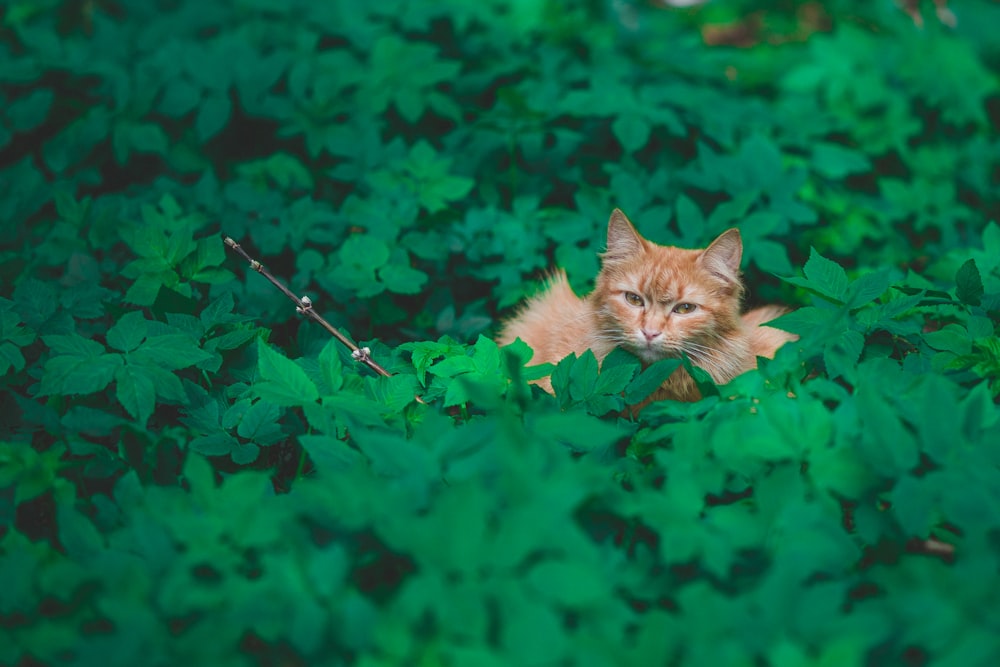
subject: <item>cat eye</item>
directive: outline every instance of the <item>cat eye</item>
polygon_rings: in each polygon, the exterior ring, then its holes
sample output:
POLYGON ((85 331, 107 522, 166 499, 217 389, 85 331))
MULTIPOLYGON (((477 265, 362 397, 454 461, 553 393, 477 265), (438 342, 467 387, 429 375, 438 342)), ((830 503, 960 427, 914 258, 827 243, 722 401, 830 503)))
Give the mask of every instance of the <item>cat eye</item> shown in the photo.
POLYGON ((633 306, 638 307, 642 307, 644 304, 642 297, 637 294, 630 292, 625 292, 625 299, 627 303, 633 306))
POLYGON ((686 303, 681 303, 674 307, 673 312, 684 315, 684 314, 688 314, 696 310, 697 308, 696 304, 686 303))

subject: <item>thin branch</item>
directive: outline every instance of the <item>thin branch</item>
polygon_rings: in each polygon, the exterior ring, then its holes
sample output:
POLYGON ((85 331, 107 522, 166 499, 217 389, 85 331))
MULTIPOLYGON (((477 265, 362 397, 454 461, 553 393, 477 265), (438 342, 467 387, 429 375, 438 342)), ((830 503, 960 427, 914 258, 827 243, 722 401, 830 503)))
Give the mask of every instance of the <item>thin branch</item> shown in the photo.
MULTIPOLYGON (((298 297, 279 281, 258 261, 254 259, 231 237, 225 236, 224 243, 246 260, 252 269, 258 272, 268 280, 292 301, 296 306, 296 311, 318 323, 339 341, 351 350, 353 359, 365 365, 378 374, 388 377, 393 375, 373 360, 370 355, 370 349, 366 347, 359 347, 334 327, 313 309, 312 301, 308 296, 298 297)), ((423 402, 417 397, 418 401, 423 402)))

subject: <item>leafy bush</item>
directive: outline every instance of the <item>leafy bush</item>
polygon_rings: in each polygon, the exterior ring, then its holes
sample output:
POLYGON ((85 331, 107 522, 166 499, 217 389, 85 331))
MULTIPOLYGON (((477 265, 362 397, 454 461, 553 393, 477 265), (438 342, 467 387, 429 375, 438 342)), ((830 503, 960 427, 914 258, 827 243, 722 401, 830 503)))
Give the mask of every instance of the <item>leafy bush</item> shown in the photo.
POLYGON ((719 665, 986 665, 1000 662, 1000 562, 1000 338, 1000 230, 999 43, 1000 6, 983 0, 961 2, 955 31, 930 22, 920 31, 892 3, 715 1, 702 9, 675 11, 637 2, 157 2, 11 1, 3 11, 0 35, 0 277, 0 415, 0 662, 6 664, 719 665), (774 359, 692 404, 661 402, 626 416, 677 362, 642 368, 628 354, 570 357, 552 369, 555 397, 528 383, 538 372, 522 344, 499 349, 488 335, 555 263, 581 292, 593 281, 607 215, 617 204, 656 242, 694 247, 736 224, 744 234, 751 301, 798 305, 780 324, 802 336, 774 359), (287 298, 224 249, 222 232, 238 240, 333 323, 359 337, 394 375, 376 377, 312 323, 296 319, 287 298))

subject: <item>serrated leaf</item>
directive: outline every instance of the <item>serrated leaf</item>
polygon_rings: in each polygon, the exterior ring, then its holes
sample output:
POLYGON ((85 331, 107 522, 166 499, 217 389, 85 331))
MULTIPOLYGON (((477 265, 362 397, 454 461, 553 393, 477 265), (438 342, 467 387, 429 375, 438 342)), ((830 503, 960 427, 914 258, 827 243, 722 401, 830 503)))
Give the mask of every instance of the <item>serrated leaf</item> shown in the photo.
POLYGON ((868 394, 858 396, 857 408, 862 426, 862 437, 859 444, 859 448, 869 464, 878 472, 888 477, 895 477, 911 470, 919 462, 919 450, 913 437, 902 423, 900 417, 885 400, 877 396, 868 394))
POLYGON ((128 365, 119 368, 115 374, 116 384, 116 397, 120 403, 126 410, 141 426, 145 425, 155 408, 156 391, 153 381, 142 369, 128 365))
POLYGON ((809 258, 804 267, 804 273, 809 282, 807 286, 823 295, 842 302, 849 282, 845 271, 840 265, 824 257, 812 247, 809 258))
POLYGON ((207 350, 230 350, 241 346, 248 342, 257 335, 257 331, 253 329, 238 329, 210 339, 206 343, 207 350))
POLYGON ((249 410, 252 403, 251 399, 247 398, 242 398, 228 407, 223 414, 220 423, 223 428, 229 430, 237 427, 242 419, 244 414, 249 410))
POLYGON ((563 407, 570 397, 569 392, 571 370, 576 362, 577 358, 575 354, 571 353, 557 363, 551 373, 550 380, 555 394, 563 398, 563 407))
POLYGON ((330 436, 302 435, 298 437, 299 443, 307 453, 321 475, 328 475, 337 474, 356 467, 363 460, 363 456, 345 443, 330 436))
POLYGON ((39 395, 65 394, 90 394, 103 390, 113 380, 116 371, 123 365, 122 357, 117 354, 103 354, 99 356, 64 355, 53 357, 45 363, 39 395))
POLYGON ((223 430, 209 434, 199 436, 191 440, 188 444, 189 449, 207 456, 213 456, 228 455, 232 449, 238 442, 233 436, 223 430))
POLYGON ((385 265, 390 256, 390 251, 387 245, 381 240, 366 234, 356 234, 349 237, 343 244, 338 252, 342 264, 360 266, 373 270, 385 265))
POLYGON ((20 282, 14 290, 13 299, 16 305, 16 310, 26 324, 37 331, 42 332, 41 326, 55 313, 58 303, 57 295, 53 286, 43 281, 31 277, 20 282))
POLYGON ((369 378, 365 381, 369 387, 373 399, 381 405, 388 412, 395 413, 400 411, 414 401, 418 383, 415 375, 408 375, 398 374, 388 377, 379 376, 374 378, 369 378))
POLYGON ((864 336, 859 332, 851 330, 845 330, 834 339, 828 343, 824 351, 824 362, 827 368, 828 375, 831 379, 843 376, 850 381, 854 378, 853 369, 856 365, 862 353, 865 341, 864 336))
POLYGON ((849 308, 854 308, 866 305, 885 292, 889 287, 891 281, 890 272, 885 269, 865 274, 850 284, 845 295, 845 300, 849 308))
POLYGON ((486 336, 480 335, 475 344, 472 357, 476 371, 482 374, 493 374, 499 372, 500 366, 500 355, 499 348, 496 342, 486 336))
POLYGON ((296 406, 316 401, 319 397, 318 389, 302 368, 287 358, 270 348, 262 339, 258 339, 258 370, 263 381, 256 384, 254 388, 257 395, 282 407, 296 406))
POLYGON ((974 259, 969 259, 960 267, 956 274, 956 296, 962 302, 971 305, 979 305, 984 292, 984 288, 981 276, 978 268, 974 259))
POLYGON ((454 377, 464 373, 475 372, 477 368, 475 361, 469 356, 465 354, 460 354, 454 356, 448 357, 434 364, 428 369, 431 374, 442 377, 454 377))
POLYGON ((198 316, 207 330, 216 325, 228 322, 233 319, 232 313, 235 303, 231 292, 225 292, 218 298, 211 303, 198 316))
POLYGON ((4 376, 11 368, 17 373, 24 368, 26 361, 19 349, 9 342, 4 342, 0 344, 0 377, 4 376))
POLYGON ((106 342, 113 348, 123 352, 130 352, 139 346, 142 341, 146 336, 147 330, 147 321, 141 311, 133 311, 122 316, 108 331, 106 335, 106 342))
POLYGON ((574 400, 581 401, 593 394, 596 385, 598 372, 598 363, 592 350, 587 349, 573 364, 569 373, 569 385, 570 395, 574 400))
POLYGON ((627 387, 625 391, 625 402, 629 405, 636 405, 647 398, 667 380, 682 364, 682 359, 662 359, 652 364, 642 371, 627 387))
POLYGON ((949 324, 939 330, 922 334, 924 339, 930 347, 936 350, 951 352, 958 355, 968 355, 972 349, 972 340, 967 329, 957 324, 949 324))
POLYGON ((379 269, 378 274, 379 278, 390 292, 401 294, 417 294, 422 290, 428 279, 427 274, 411 267, 397 264, 387 264, 379 269))
POLYGON ((282 412, 281 408, 276 405, 265 400, 259 400, 253 404, 244 412, 237 428, 237 432, 240 437, 253 441, 261 445, 269 445, 281 439, 283 435, 280 425, 277 423, 281 416, 282 412))
POLYGON ((134 359, 136 363, 144 363, 153 364, 171 370, 177 370, 194 365, 213 356, 201 348, 195 339, 185 334, 165 334, 150 337, 136 350, 130 354, 130 359, 134 359))
POLYGON ((320 371, 324 386, 322 393, 328 394, 337 392, 343 386, 343 378, 342 373, 343 367, 339 352, 340 342, 331 338, 323 348, 318 356, 318 360, 320 367, 320 371))
POLYGON ((256 443, 242 443, 237 441, 233 443, 230 452, 230 456, 233 462, 240 465, 247 465, 257 460, 261 448, 256 443))
POLYGON ((42 336, 43 342, 54 352, 60 355, 68 355, 84 357, 98 357, 106 352, 105 347, 98 342, 74 333, 70 334, 57 334, 42 336))

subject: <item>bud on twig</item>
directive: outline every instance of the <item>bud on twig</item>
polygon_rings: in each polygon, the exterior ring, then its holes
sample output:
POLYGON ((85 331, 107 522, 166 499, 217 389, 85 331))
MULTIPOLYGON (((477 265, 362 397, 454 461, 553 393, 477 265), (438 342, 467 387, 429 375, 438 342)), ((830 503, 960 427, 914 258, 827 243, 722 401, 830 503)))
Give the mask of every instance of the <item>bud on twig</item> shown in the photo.
MULTIPOLYGON (((352 351, 352 358, 379 374, 388 377, 390 373, 371 358, 369 348, 360 348, 348 338, 334 327, 313 309, 313 302, 308 296, 298 297, 279 281, 258 261, 249 256, 243 248, 231 237, 225 236, 224 242, 248 262, 253 270, 261 274, 290 299, 296 306, 296 311, 321 325, 332 335, 352 351)), ((418 401, 422 402, 417 396, 418 401)))

